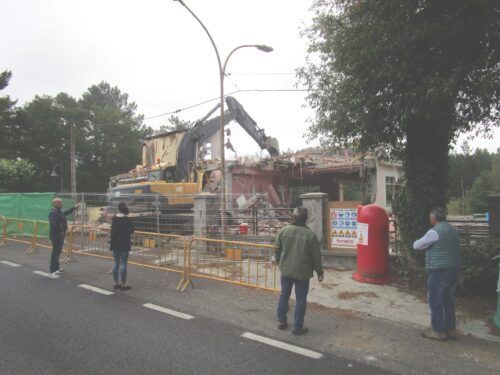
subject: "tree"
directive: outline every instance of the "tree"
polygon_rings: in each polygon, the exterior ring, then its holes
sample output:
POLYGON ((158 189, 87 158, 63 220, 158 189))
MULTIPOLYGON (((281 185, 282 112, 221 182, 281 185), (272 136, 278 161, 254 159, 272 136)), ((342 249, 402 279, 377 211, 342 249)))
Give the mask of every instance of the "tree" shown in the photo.
POLYGON ((482 213, 488 210, 487 196, 491 194, 496 194, 500 193, 500 148, 494 156, 491 169, 483 171, 475 181, 470 191, 470 207, 473 213, 482 213))
POLYGON ((469 152, 451 154, 449 160, 449 196, 455 198, 462 198, 465 196, 472 186, 477 177, 483 172, 491 169, 493 156, 487 149, 476 149, 474 153, 469 152))
POLYGON ((31 190, 29 184, 35 172, 34 169, 34 165, 24 160, 20 159, 13 161, 5 159, 0 159, 0 193, 11 192, 23 192, 31 190))
MULTIPOLYGON (((14 108, 16 101, 11 100, 9 96, 0 96, 0 135, 1 133, 0 142, 0 157, 9 157, 9 152, 13 149, 12 144, 13 137, 11 132, 13 119, 14 115, 14 108)), ((12 73, 9 71, 5 71, 0 73, 0 91, 7 87, 12 76, 12 73)))
POLYGON ((78 191, 104 192, 107 188, 109 177, 133 168, 140 160, 141 138, 151 133, 150 129, 142 125, 142 116, 136 114, 136 104, 128 102, 128 95, 106 83, 100 83, 89 88, 79 101, 63 92, 55 96, 36 96, 33 100, 18 108, 12 125, 8 127, 12 134, 12 147, 8 158, 24 158, 35 165, 35 175, 30 186, 33 191, 59 191, 59 180, 49 176, 56 163, 63 167, 64 183, 64 191, 69 191, 70 181, 70 128, 72 124, 75 128, 75 136, 78 191))
POLYGON ((474 183, 483 171, 487 171, 491 169, 492 161, 494 154, 489 153, 487 149, 476 149, 473 153, 467 141, 461 147, 461 153, 454 153, 449 156, 449 187, 448 191, 450 199, 448 207, 456 213, 462 215, 470 213, 469 196, 470 191, 474 183), (456 206, 456 211, 451 208, 456 206))
MULTIPOLYGON (((38 96, 16 110, 15 125, 12 129, 13 138, 12 142, 15 146, 15 151, 11 153, 11 157, 19 157, 31 161, 35 166, 36 172, 32 186, 33 191, 59 191, 59 181, 49 176, 55 164, 60 164, 63 169, 65 191, 69 191, 70 181, 70 125, 74 123, 76 130, 76 150, 81 150, 85 143, 84 134, 89 112, 81 108, 76 99, 64 93, 59 93, 56 97, 48 96, 38 96)), ((77 161, 79 160, 77 153, 77 161)))
POLYGON ((170 132, 187 130, 191 129, 195 126, 195 122, 188 121, 180 119, 179 117, 175 115, 171 115, 168 119, 168 124, 164 125, 161 126, 160 129, 154 132, 158 134, 166 132, 170 132))
POLYGON ((93 85, 84 93, 79 101, 80 107, 89 113, 85 136, 85 141, 79 154, 79 172, 80 176, 79 190, 84 191, 102 192, 106 190, 110 176, 125 172, 135 167, 141 161, 141 145, 140 140, 147 135, 151 134, 151 130, 142 124, 143 116, 136 114, 137 108, 136 103, 128 101, 128 95, 122 92, 116 87, 111 87, 110 83, 102 82, 97 85, 93 85))
POLYGON ((312 24, 304 33, 308 41, 309 58, 306 66, 299 71, 299 75, 309 90, 308 101, 317 114, 310 128, 310 136, 320 136, 322 141, 337 146, 352 144, 362 151, 381 145, 397 151, 404 164, 406 184, 395 208, 399 221, 403 243, 410 250, 411 242, 428 228, 428 214, 432 206, 445 206, 447 199, 448 153, 451 145, 461 132, 474 130, 488 132, 493 127, 500 108, 500 26, 500 3, 495 0, 413 0, 407 1, 385 0, 317 0, 312 7, 315 12, 312 24))

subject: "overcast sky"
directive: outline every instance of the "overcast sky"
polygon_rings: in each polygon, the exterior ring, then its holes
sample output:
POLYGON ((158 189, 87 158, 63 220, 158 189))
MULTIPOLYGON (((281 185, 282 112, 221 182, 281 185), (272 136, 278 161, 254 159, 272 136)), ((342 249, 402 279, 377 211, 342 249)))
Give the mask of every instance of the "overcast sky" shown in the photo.
MULTIPOLYGON (((0 0, 0 12, 2 19, 0 26, 0 70, 10 69, 13 73, 10 86, 3 91, 22 104, 38 94, 54 95, 63 91, 78 98, 91 85, 103 81, 117 86, 138 104, 138 109, 146 118, 189 106, 219 96, 217 63, 212 46, 199 24, 181 5, 171 0, 132 1, 128 0, 0 0)), ((274 47, 274 52, 264 53, 254 49, 241 49, 232 57, 227 70, 231 75, 226 81, 226 92, 253 89, 295 90, 295 69, 305 64, 305 42, 298 37, 301 25, 310 21, 309 8, 312 0, 184 0, 203 21, 213 36, 223 59, 233 47, 243 44, 266 44, 274 47)), ((307 121, 313 114, 311 110, 303 107, 306 93, 299 91, 287 92, 241 92, 234 95, 268 135, 278 138, 282 150, 291 149, 296 150, 307 146, 303 135, 307 127, 307 121)), ((240 155, 257 153, 259 149, 237 125, 232 125, 231 141, 240 155)), ((215 105, 214 101, 177 114, 182 119, 195 120, 201 117, 215 105)), ((486 147, 492 151, 500 145, 500 130, 492 140, 476 139, 474 147, 486 147)), ((144 120, 147 125, 157 128, 166 121, 167 116, 144 120)))

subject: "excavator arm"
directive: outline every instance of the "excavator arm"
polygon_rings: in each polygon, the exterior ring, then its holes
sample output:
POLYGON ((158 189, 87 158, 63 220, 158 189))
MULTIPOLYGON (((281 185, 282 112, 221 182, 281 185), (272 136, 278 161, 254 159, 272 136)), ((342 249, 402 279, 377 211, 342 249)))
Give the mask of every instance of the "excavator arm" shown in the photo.
POLYGON ((266 136, 264 129, 259 128, 256 123, 248 114, 240 103, 234 98, 229 95, 226 99, 227 106, 235 121, 251 136, 261 149, 266 149, 272 157, 279 155, 279 144, 276 138, 266 136))
MULTIPOLYGON (((193 163, 196 157, 196 148, 213 137, 220 130, 220 116, 207 120, 215 111, 221 107, 219 103, 206 115, 196 123, 194 127, 187 132, 183 139, 178 152, 176 170, 176 176, 179 181, 187 181, 189 176, 190 167, 190 163, 193 163)), ((278 141, 274 138, 266 136, 264 130, 259 128, 256 123, 248 114, 243 107, 235 98, 229 96, 225 98, 228 110, 224 113, 224 123, 225 125, 234 120, 253 138, 260 148, 268 150, 271 156, 279 155, 279 146, 278 141)))

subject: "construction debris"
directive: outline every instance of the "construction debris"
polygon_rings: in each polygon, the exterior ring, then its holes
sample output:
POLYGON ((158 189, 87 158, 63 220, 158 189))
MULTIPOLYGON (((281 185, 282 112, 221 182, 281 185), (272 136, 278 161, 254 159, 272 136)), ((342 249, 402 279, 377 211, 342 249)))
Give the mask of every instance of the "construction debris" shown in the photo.
POLYGON ((239 159, 237 164, 248 167, 256 167, 265 170, 287 170, 297 168, 309 168, 307 167, 322 168, 331 167, 335 165, 359 165, 362 159, 361 155, 353 155, 346 151, 343 155, 336 154, 330 150, 319 148, 309 148, 298 152, 282 154, 281 155, 258 160, 250 159, 239 159))

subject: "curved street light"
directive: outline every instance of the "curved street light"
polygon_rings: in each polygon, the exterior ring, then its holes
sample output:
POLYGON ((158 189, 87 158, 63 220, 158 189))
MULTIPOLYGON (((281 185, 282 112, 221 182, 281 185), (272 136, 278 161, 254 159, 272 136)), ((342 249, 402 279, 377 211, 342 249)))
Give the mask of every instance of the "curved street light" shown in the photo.
POLYGON ((60 193, 63 193, 63 168, 62 164, 58 164, 60 163, 53 165, 50 177, 59 177, 55 170, 57 166, 58 167, 60 168, 61 185, 60 189, 60 193))
POLYGON ((217 46, 208 30, 201 20, 196 15, 184 2, 183 0, 172 0, 179 3, 195 18, 205 31, 215 51, 219 69, 220 91, 220 150, 220 162, 221 182, 222 202, 221 219, 222 233, 225 234, 226 222, 226 192, 225 169, 225 151, 224 122, 224 80, 226 73, 225 73, 228 62, 231 56, 238 50, 244 48, 255 48, 262 52, 272 52, 273 48, 269 46, 260 44, 246 44, 235 47, 228 55, 223 64, 217 46))

